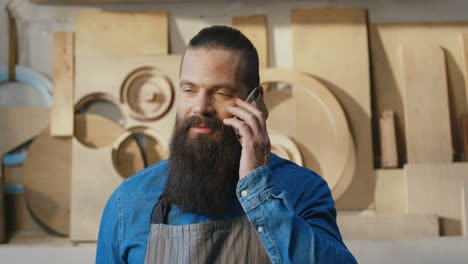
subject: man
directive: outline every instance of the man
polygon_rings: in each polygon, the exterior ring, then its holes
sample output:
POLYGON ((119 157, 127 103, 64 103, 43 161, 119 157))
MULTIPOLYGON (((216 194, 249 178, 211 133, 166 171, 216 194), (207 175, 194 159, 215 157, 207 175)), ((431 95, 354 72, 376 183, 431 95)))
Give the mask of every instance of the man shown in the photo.
POLYGON ((253 88, 263 89, 259 85, 259 69, 257 52, 249 40, 237 30, 222 26, 215 26, 202 30, 191 40, 181 63, 179 97, 177 119, 170 147, 170 158, 149 167, 123 182, 110 198, 103 213, 98 240, 97 263, 302 263, 356 263, 355 259, 344 245, 336 223, 336 212, 329 188, 324 180, 313 172, 270 153, 270 144, 263 113, 257 109, 256 104, 243 101, 253 88), (238 131, 239 139, 234 130, 238 131))

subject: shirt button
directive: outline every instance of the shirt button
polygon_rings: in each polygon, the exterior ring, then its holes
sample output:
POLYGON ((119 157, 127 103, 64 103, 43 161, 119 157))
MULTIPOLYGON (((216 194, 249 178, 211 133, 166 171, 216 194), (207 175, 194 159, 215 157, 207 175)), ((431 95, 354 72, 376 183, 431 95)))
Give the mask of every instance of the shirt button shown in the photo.
POLYGON ((257 229, 259 233, 262 233, 264 231, 263 227, 259 226, 261 227, 257 227, 259 228, 257 229))
POLYGON ((244 197, 246 197, 248 195, 248 191, 244 190, 241 192, 241 196, 244 197))

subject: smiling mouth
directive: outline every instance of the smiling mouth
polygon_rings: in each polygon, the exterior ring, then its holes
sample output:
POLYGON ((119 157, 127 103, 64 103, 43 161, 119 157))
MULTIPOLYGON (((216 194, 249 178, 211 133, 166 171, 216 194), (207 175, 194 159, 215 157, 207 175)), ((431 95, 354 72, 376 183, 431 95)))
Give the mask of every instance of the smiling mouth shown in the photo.
POLYGON ((205 125, 195 125, 191 127, 192 131, 199 134, 208 134, 212 132, 213 132, 213 128, 204 126, 205 125))

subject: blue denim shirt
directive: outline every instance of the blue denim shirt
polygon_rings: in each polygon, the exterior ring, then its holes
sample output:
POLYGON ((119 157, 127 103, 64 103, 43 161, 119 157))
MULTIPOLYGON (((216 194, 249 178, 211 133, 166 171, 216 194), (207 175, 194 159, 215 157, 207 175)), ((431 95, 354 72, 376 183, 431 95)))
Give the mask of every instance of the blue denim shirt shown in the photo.
MULTIPOLYGON (((239 203, 234 206, 233 214, 223 218, 245 214, 256 229, 272 263, 357 263, 343 242, 336 221, 336 212, 330 190, 326 182, 314 172, 272 154, 269 165, 257 168, 238 182, 236 191, 239 203)), ((164 188, 167 176, 168 159, 151 166, 124 181, 112 194, 103 212, 98 239, 96 263, 144 263, 147 243, 150 230, 150 217, 152 209, 164 188)), ((172 205, 168 215, 168 224, 175 225, 189 224, 221 220, 191 213, 184 212, 172 205)))

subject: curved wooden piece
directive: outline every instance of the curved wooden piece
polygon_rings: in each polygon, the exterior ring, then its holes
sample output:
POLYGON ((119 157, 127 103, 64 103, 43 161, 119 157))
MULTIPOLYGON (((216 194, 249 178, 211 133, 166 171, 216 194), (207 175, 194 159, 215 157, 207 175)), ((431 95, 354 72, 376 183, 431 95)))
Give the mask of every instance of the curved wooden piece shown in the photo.
POLYGON ((146 153, 145 158, 148 166, 155 163, 167 158, 168 146, 161 137, 157 133, 150 129, 145 127, 140 126, 131 128, 121 135, 113 145, 112 152, 112 158, 113 164, 118 173, 124 178, 128 178, 138 171, 143 169, 146 167, 143 161, 143 156, 142 161, 141 168, 137 170, 138 166, 135 166, 135 169, 130 168, 121 166, 122 162, 125 162, 125 157, 131 156, 134 152, 131 147, 131 142, 135 141, 133 135, 138 134, 142 134, 147 136, 148 140, 147 144, 148 146, 144 152, 146 153))
POLYGON ((71 160, 71 147, 72 143, 71 138, 54 137, 50 135, 48 127, 33 141, 28 150, 28 154, 23 166, 24 173, 23 180, 25 198, 27 205, 35 219, 47 228, 56 233, 65 236, 69 234, 70 200, 71 160))
POLYGON ((278 155, 283 158, 290 160, 299 165, 302 166, 303 164, 301 153, 297 146, 292 139, 286 136, 279 132, 272 130, 268 130, 269 135, 271 144, 272 152, 278 155))
MULTIPOLYGON (((333 195, 334 199, 338 199, 344 192, 350 184, 355 171, 356 159, 354 144, 344 112, 334 95, 322 84, 310 76, 294 71, 275 69, 265 69, 261 71, 261 83, 287 83, 292 85, 291 95, 283 100, 274 99, 276 105, 270 110, 271 114, 267 123, 269 127, 280 132, 294 140, 301 151, 304 162, 304 166, 312 169, 320 174, 328 183, 333 195)), ((265 100, 268 107, 269 91, 265 92, 265 100)))

